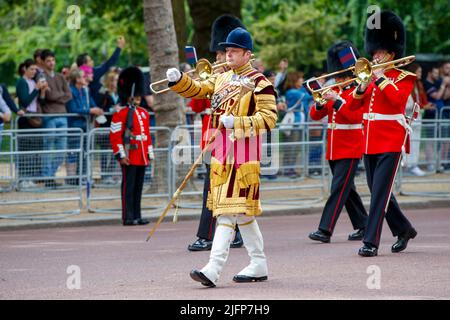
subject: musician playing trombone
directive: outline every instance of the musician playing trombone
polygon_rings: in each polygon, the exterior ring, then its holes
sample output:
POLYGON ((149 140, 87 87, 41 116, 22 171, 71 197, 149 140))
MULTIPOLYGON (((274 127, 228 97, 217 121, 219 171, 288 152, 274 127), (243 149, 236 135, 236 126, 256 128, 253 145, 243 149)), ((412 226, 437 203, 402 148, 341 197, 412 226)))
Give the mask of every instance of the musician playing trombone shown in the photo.
POLYGON ((405 117, 405 109, 407 100, 414 86, 416 78, 415 74, 387 65, 376 69, 375 65, 399 59, 403 56, 405 47, 405 29, 402 21, 397 15, 390 11, 382 11, 377 13, 380 23, 380 28, 365 29, 365 51, 373 58, 372 77, 366 82, 362 82, 354 92, 350 109, 355 110, 362 109, 364 133, 363 145, 364 163, 367 177, 367 181, 371 194, 369 216, 363 241, 364 245, 360 248, 358 255, 365 257, 377 256, 384 216, 394 236, 399 238, 391 247, 391 252, 399 252, 405 250, 409 240, 415 237, 417 233, 409 221, 402 212, 392 192, 392 188, 402 155, 402 150, 409 152, 409 142, 408 135, 410 127, 405 117))
MULTIPOLYGON (((325 243, 329 243, 337 221, 342 210, 345 205, 353 227, 356 232, 348 236, 348 240, 362 240, 367 220, 367 214, 360 197, 356 190, 354 179, 362 154, 362 113, 349 110, 347 102, 352 99, 352 94, 357 82, 348 80, 353 78, 349 70, 336 76, 336 84, 345 83, 342 87, 336 86, 323 92, 323 99, 318 99, 310 111, 310 117, 317 122, 328 115, 327 148, 326 158, 329 162, 333 177, 331 185, 330 195, 324 207, 318 230, 309 234, 310 239, 325 243)), ((341 41, 330 47, 327 53, 327 68, 329 73, 344 69, 353 65, 359 56, 358 50, 348 41, 341 41)))
POLYGON ((197 81, 173 68, 166 71, 170 89, 187 98, 202 98, 211 97, 212 111, 212 128, 220 129, 213 144, 211 161, 210 188, 208 196, 208 206, 217 220, 216 228, 208 264, 200 270, 191 270, 190 277, 208 287, 215 287, 228 256, 230 244, 234 236, 235 225, 238 224, 246 248, 250 257, 250 264, 233 277, 234 282, 250 282, 267 280, 268 276, 267 262, 264 252, 262 235, 255 217, 262 213, 259 195, 260 177, 260 163, 261 139, 260 135, 276 127, 277 115, 274 87, 260 72, 251 67, 250 61, 253 44, 250 33, 239 26, 228 34, 226 42, 220 44, 226 49, 226 59, 229 71, 219 74, 212 74, 207 80, 197 81))

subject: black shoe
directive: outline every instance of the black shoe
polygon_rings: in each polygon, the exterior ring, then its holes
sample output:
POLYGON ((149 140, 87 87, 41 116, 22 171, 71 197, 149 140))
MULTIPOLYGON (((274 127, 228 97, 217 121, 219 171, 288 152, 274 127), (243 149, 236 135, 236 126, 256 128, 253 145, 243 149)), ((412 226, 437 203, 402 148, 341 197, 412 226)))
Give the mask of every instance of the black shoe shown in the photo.
POLYGON ((210 280, 201 272, 195 269, 190 272, 190 277, 194 280, 198 282, 201 282, 202 285, 209 287, 215 287, 215 284, 210 280))
POLYGON ((123 223, 124 226, 134 226, 138 225, 138 220, 134 219, 136 220, 125 220, 123 223))
POLYGON ((364 246, 359 249, 358 255, 365 257, 372 257, 377 256, 377 252, 378 250, 375 246, 367 245, 369 244, 364 244, 364 246))
POLYGON ((230 245, 231 248, 239 248, 243 246, 243 241, 242 237, 240 233, 240 231, 237 231, 235 235, 235 239, 234 240, 230 245))
POLYGON ((359 229, 359 230, 354 233, 353 233, 348 236, 348 240, 350 241, 361 240, 364 238, 365 229, 359 229))
POLYGON ((140 218, 142 219, 137 219, 137 224, 140 225, 145 225, 150 223, 150 220, 146 219, 144 219, 140 218))
POLYGON ((244 275, 237 275, 233 277, 233 281, 241 283, 255 282, 264 281, 268 279, 268 276, 256 277, 252 277, 244 275))
POLYGON ((189 245, 188 248, 189 251, 206 251, 211 250, 212 245, 212 241, 206 239, 200 238, 198 238, 194 243, 189 245))
POLYGON ((402 235, 399 236, 397 242, 396 242, 392 245, 391 252, 396 253, 400 252, 406 249, 407 247, 408 241, 415 238, 417 234, 417 232, 413 227, 406 232, 402 235))
POLYGON ((320 230, 318 230, 309 234, 309 238, 313 240, 318 241, 325 243, 329 243, 330 241, 331 236, 326 234, 322 231, 320 230))

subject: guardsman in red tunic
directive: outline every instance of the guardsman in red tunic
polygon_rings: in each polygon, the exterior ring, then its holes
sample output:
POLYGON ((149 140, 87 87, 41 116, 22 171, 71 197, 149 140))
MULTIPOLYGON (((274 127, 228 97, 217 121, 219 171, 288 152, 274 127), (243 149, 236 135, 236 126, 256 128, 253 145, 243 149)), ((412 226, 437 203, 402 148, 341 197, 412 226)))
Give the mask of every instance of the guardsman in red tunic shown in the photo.
MULTIPOLYGON (((408 128, 405 117, 405 109, 408 97, 413 89, 416 78, 415 74, 394 68, 386 70, 375 67, 371 83, 361 83, 354 93, 350 108, 354 110, 362 109, 364 130, 363 151, 368 184, 371 194, 369 217, 363 242, 364 246, 358 251, 360 256, 369 257, 377 255, 380 242, 383 220, 385 216, 393 235, 398 237, 397 242, 391 247, 391 252, 399 252, 405 250, 409 240, 415 237, 417 233, 401 210, 391 190, 404 147, 408 153, 408 139, 404 139, 408 134, 408 128)), ((405 42, 405 31, 404 26, 400 18, 391 11, 382 11, 378 13, 381 28, 366 29, 365 38, 365 51, 372 57, 375 64, 391 61, 403 57, 405 42)))
MULTIPOLYGON (((324 208, 318 230, 308 235, 310 239, 327 243, 329 242, 340 213, 345 205, 355 232, 348 237, 349 240, 362 240, 367 220, 367 214, 360 197, 356 190, 354 179, 362 154, 362 142, 363 138, 362 127, 362 112, 355 112, 349 109, 347 101, 351 100, 355 84, 347 82, 346 87, 336 87, 331 91, 324 93, 324 98, 329 101, 321 106, 317 101, 310 111, 310 117, 316 121, 328 116, 327 147, 326 158, 329 162, 333 177, 329 197, 324 208)), ((328 73, 344 69, 343 63, 347 67, 353 64, 359 56, 357 49, 348 41, 342 41, 329 48, 327 57, 328 73)), ((337 83, 344 82, 352 77, 351 72, 345 72, 335 79, 337 83)))
MULTIPOLYGON (((203 202, 197 235, 198 239, 187 247, 189 251, 203 251, 210 250, 212 246, 212 242, 215 231, 216 220, 213 216, 212 212, 207 206, 207 201, 210 184, 210 164, 206 160, 206 173, 204 183, 203 202)), ((216 53, 216 62, 220 63, 225 62, 225 48, 218 44, 225 41, 230 31, 238 27, 243 27, 242 23, 236 16, 225 14, 218 17, 214 22, 212 26, 211 36, 210 51, 216 53)), ((193 111, 197 113, 206 112, 202 119, 202 130, 201 145, 202 151, 211 134, 211 104, 209 99, 191 99, 190 104, 193 111)), ((243 243, 238 227, 236 225, 236 231, 235 238, 229 247, 236 248, 242 247, 243 243)), ((227 70, 215 70, 220 73, 227 70)))
POLYGON ((141 214, 141 199, 143 188, 145 172, 146 168, 154 157, 150 132, 150 120, 148 112, 143 108, 138 106, 143 92, 143 75, 139 68, 135 67, 128 67, 120 73, 118 83, 118 93, 122 103, 125 107, 113 115, 110 130, 110 140, 113 152, 115 156, 120 163, 122 171, 121 195, 122 199, 122 221, 123 225, 142 225, 150 222, 146 219, 142 219, 141 214))

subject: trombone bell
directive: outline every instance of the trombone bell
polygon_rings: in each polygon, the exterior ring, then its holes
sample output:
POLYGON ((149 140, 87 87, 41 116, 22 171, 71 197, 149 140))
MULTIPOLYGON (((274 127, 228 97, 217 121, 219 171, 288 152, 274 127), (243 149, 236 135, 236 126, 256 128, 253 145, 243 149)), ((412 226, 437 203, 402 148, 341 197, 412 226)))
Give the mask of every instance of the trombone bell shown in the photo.
POLYGON ((202 81, 207 79, 213 74, 214 68, 211 63, 207 60, 202 58, 203 59, 198 60, 195 70, 199 77, 202 81))
POLYGON ((356 76, 356 80, 360 82, 366 83, 370 81, 371 79, 373 70, 370 61, 365 58, 360 58, 355 62, 354 75, 356 76))

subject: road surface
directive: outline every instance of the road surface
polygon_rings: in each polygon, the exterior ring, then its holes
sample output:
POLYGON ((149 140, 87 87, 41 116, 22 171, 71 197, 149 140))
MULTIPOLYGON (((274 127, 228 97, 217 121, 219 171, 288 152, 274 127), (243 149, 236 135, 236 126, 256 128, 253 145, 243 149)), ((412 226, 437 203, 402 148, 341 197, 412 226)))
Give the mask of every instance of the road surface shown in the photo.
POLYGON ((269 267, 269 280, 261 283, 240 284, 232 282, 232 277, 248 264, 249 259, 244 248, 232 249, 227 263, 216 288, 206 288, 190 279, 189 272, 192 268, 201 268, 206 263, 210 252, 187 252, 187 245, 194 240, 197 229, 197 221, 166 222, 161 224, 149 242, 144 241, 152 225, 133 227, 105 226, 9 231, 0 232, 0 299, 191 299, 195 300, 216 299, 288 299, 450 299, 450 208, 422 210, 407 210, 406 214, 418 231, 418 236, 411 241, 405 252, 394 254, 390 252, 390 247, 395 241, 386 224, 383 227, 382 241, 378 257, 362 258, 356 254, 362 242, 348 242, 346 237, 352 230, 347 214, 343 211, 330 244, 315 243, 307 238, 308 233, 315 230, 321 217, 317 214, 270 217, 260 217, 259 222, 264 238, 269 267))

